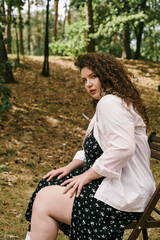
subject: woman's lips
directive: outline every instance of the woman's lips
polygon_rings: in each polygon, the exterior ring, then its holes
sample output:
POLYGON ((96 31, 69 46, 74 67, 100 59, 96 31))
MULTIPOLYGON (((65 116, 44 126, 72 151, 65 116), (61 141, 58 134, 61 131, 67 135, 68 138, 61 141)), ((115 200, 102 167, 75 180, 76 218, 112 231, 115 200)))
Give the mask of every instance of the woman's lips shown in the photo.
POLYGON ((90 90, 90 94, 93 94, 97 91, 94 89, 92 90, 90 90))

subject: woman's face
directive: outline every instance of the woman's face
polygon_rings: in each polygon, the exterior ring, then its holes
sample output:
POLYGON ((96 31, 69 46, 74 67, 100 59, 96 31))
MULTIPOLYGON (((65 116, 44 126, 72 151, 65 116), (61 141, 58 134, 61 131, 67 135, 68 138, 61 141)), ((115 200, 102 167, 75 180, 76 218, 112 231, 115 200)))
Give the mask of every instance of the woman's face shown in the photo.
POLYGON ((85 83, 85 87, 87 91, 93 98, 98 100, 101 99, 102 96, 104 96, 104 91, 102 87, 101 89, 101 83, 99 79, 94 72, 87 67, 83 67, 85 68, 82 68, 81 73, 81 77, 84 83, 85 83))

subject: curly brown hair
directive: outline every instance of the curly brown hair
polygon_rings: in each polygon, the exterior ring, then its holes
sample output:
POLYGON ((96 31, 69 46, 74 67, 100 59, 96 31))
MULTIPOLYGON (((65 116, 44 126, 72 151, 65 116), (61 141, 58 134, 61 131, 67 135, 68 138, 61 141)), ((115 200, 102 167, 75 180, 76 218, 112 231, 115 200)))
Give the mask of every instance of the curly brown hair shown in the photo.
POLYGON ((79 56, 76 61, 75 64, 79 68, 81 72, 82 68, 87 67, 95 73, 100 80, 103 88, 106 94, 112 94, 116 95, 122 99, 127 105, 128 107, 131 103, 136 111, 143 119, 147 126, 149 123, 145 108, 143 105, 138 91, 131 81, 131 78, 129 73, 125 68, 121 62, 119 61, 114 57, 110 55, 103 53, 101 53, 91 52, 84 55, 79 56))

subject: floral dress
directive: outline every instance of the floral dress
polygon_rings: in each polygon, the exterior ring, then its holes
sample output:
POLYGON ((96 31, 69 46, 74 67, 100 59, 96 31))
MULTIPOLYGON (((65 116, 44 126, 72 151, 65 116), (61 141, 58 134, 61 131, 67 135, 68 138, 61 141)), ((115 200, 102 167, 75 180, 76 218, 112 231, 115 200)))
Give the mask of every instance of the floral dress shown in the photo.
MULTIPOLYGON (((71 227, 65 224, 60 222, 59 227, 64 233, 64 234, 68 235, 70 240, 96 240, 100 239, 111 240, 122 240, 125 226, 134 220, 139 219, 141 213, 133 212, 126 212, 118 210, 93 197, 98 188, 104 178, 102 177, 91 182, 83 187, 80 196, 75 198, 73 206, 72 214, 71 227)), ((32 208, 34 200, 38 191, 42 188, 46 186, 55 185, 59 185, 66 180, 74 176, 81 174, 89 169, 93 164, 96 159, 100 157, 103 152, 98 143, 94 137, 93 130, 86 138, 84 142, 84 148, 86 160, 86 165, 82 168, 77 169, 67 176, 62 179, 58 180, 57 177, 53 178, 50 182, 47 182, 46 179, 42 179, 39 183, 35 191, 32 196, 27 209, 25 217, 30 223, 32 212, 32 208)))

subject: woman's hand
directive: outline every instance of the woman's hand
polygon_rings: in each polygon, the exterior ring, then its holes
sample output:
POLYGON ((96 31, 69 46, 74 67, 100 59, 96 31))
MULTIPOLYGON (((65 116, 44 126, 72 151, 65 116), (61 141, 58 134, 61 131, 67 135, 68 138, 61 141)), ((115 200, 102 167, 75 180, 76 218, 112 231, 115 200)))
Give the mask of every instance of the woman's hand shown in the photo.
POLYGON ((67 166, 59 168, 60 169, 52 170, 45 175, 44 176, 43 178, 45 179, 48 178, 47 181, 49 181, 56 176, 59 175, 58 178, 58 179, 62 179, 65 176, 71 173, 74 169, 84 166, 85 164, 84 162, 78 159, 74 159, 74 160, 67 165, 67 166))
POLYGON ((60 185, 63 186, 68 185, 65 187, 64 194, 70 190, 70 197, 72 197, 75 193, 77 189, 77 191, 76 197, 78 197, 79 196, 84 185, 85 185, 91 182, 92 180, 101 178, 102 176, 95 172, 92 167, 89 170, 80 175, 72 177, 72 178, 65 181, 60 185))
POLYGON ((87 176, 86 172, 82 174, 77 176, 72 177, 72 178, 65 181, 60 185, 63 186, 68 185, 65 188, 64 192, 63 192, 64 194, 68 192, 70 189, 70 197, 72 197, 75 193, 77 189, 77 192, 76 197, 78 197, 79 196, 84 185, 85 185, 91 182, 91 179, 87 176))
POLYGON ((67 166, 59 168, 60 169, 52 170, 45 175, 44 175, 43 179, 49 178, 46 180, 49 181, 56 176, 59 175, 58 178, 59 179, 61 179, 65 176, 69 174, 70 174, 70 173, 72 170, 67 164, 67 166))

